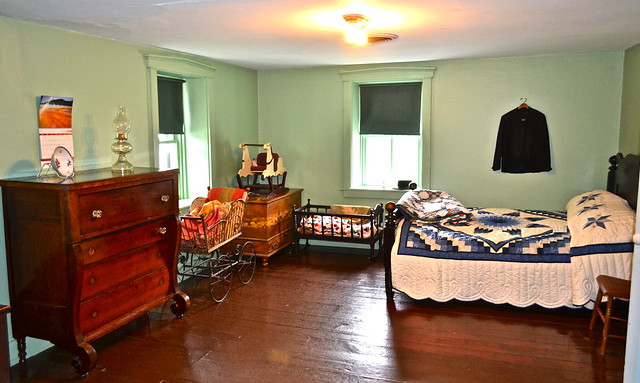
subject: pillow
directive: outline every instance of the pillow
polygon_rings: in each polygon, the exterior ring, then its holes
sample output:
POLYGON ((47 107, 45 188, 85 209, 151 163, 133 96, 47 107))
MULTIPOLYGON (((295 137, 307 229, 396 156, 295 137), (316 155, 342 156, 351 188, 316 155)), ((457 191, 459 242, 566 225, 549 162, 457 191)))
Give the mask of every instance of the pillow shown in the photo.
POLYGON ((418 219, 432 221, 439 220, 443 218, 463 214, 467 215, 471 212, 463 206, 458 200, 449 194, 443 191, 422 189, 423 190, 414 190, 406 192, 397 203, 397 206, 405 216, 410 219, 418 219))
POLYGON ((365 206, 341 205, 333 204, 330 208, 330 213, 333 215, 345 214, 350 215, 370 215, 372 210, 371 207, 365 206))
POLYGON ((604 190, 596 190, 589 192, 583 193, 571 199, 566 205, 567 215, 567 225, 571 234, 571 248, 596 244, 614 244, 631 242, 635 227, 635 212, 623 198, 604 190))

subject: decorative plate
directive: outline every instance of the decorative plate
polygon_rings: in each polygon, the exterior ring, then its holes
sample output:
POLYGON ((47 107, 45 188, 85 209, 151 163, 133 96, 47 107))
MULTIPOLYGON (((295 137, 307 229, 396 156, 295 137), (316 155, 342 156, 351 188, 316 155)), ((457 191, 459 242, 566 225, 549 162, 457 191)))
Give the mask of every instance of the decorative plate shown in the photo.
POLYGON ((61 146, 57 146, 54 151, 51 157, 51 165, 54 170, 59 177, 66 178, 70 178, 74 176, 74 166, 75 166, 72 155, 70 153, 65 147, 61 146))

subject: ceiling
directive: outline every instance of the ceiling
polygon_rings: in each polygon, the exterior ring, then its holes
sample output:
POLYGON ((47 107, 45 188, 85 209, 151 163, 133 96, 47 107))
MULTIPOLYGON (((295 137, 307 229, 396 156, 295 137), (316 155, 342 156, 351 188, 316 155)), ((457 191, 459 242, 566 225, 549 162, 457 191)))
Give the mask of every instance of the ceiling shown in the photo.
POLYGON ((73 0, 69 1, 33 0, 0 0, 0 15, 93 35, 141 45, 157 47, 187 53, 258 70, 369 63, 402 62, 588 52, 621 51, 640 43, 640 0, 403 0, 385 1, 363 0, 357 4, 350 1, 326 0, 73 0), (348 13, 360 13, 370 18, 370 32, 398 34, 398 40, 361 47, 347 45, 342 38, 346 23, 341 17, 348 13))

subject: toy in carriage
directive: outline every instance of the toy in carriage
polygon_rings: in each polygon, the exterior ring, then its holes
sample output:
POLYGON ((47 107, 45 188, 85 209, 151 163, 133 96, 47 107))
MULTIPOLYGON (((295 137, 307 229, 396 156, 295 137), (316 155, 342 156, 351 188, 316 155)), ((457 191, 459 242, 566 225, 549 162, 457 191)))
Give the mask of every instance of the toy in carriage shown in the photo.
POLYGON ((215 302, 222 302, 226 297, 231 287, 232 271, 236 271, 241 282, 247 285, 251 280, 255 271, 256 259, 255 247, 252 242, 247 241, 240 245, 224 247, 235 249, 233 254, 223 254, 221 248, 225 245, 231 243, 242 234, 243 220, 247 197, 247 193, 244 189, 228 188, 211 188, 208 193, 207 197, 198 197, 191 204, 190 213, 180 217, 181 223, 181 231, 180 254, 178 261, 178 273, 182 281, 188 277, 207 278, 210 296, 215 302))
POLYGON ((239 148, 243 150, 242 161, 242 167, 238 172, 236 176, 239 188, 248 189, 253 192, 259 192, 263 189, 267 189, 271 193, 277 192, 285 190, 285 184, 287 172, 285 167, 283 158, 272 151, 271 143, 259 144, 254 144, 240 143, 239 148), (261 147, 266 151, 258 153, 252 160, 249 150, 250 147, 261 147), (259 179, 266 179, 269 184, 260 184, 259 179), (243 184, 243 177, 246 177, 247 182, 243 184))

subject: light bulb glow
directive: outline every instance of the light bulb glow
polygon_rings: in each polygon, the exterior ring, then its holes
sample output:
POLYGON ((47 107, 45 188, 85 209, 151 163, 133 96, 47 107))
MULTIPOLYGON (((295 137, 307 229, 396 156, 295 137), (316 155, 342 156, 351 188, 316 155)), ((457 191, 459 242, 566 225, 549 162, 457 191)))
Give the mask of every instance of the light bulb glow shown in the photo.
POLYGON ((346 31, 345 41, 351 44, 360 45, 364 45, 368 42, 367 32, 365 28, 353 27, 348 27, 346 31))
POLYGON ((367 31, 367 25, 369 21, 366 17, 360 14, 347 14, 342 17, 347 22, 346 33, 345 38, 346 42, 357 45, 364 45, 368 42, 367 31))

